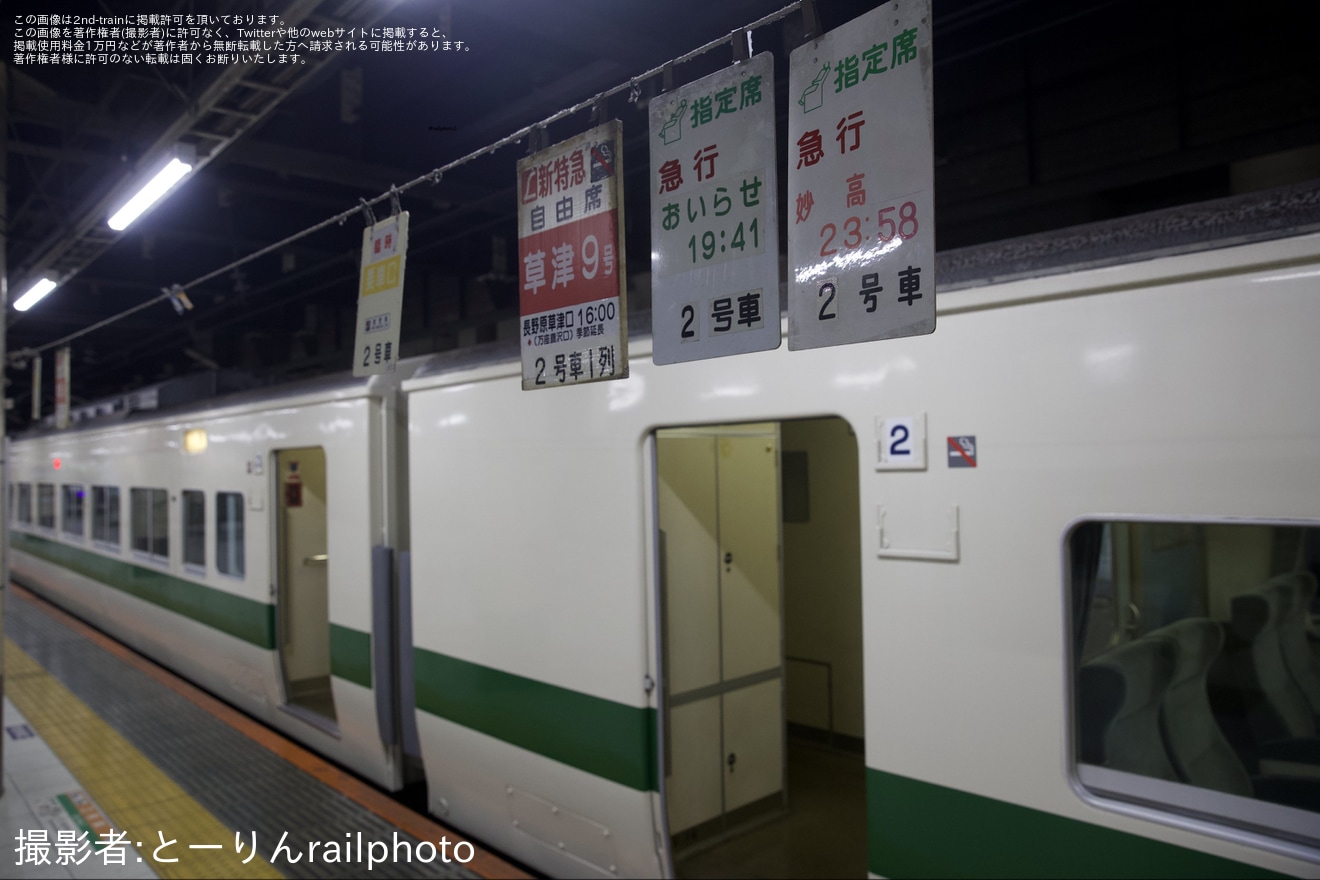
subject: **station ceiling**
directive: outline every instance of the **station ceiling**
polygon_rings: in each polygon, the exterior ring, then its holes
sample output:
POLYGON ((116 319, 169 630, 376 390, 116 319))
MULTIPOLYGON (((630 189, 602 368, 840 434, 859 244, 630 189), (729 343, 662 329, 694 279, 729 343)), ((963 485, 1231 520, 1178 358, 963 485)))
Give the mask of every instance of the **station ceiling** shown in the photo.
MULTIPOLYGON (((612 0, 140 0, 102 3, 7 2, 0 13, 18 38, 21 17, 59 13, 279 16, 285 24, 316 30, 405 28, 449 43, 449 49, 307 51, 296 63, 233 63, 43 64, 7 51, 7 263, 11 303, 43 270, 69 278, 27 314, 8 311, 10 353, 47 345, 246 256, 783 8, 781 0, 686 0, 625 4, 612 0), (109 207, 169 148, 181 142, 201 156, 203 166, 164 202, 121 234, 104 226, 109 207)), ((1310 0, 1265 0, 1249 5, 1183 0, 933 0, 937 243, 944 250, 1320 177, 1320 5, 1310 0)), ((84 402, 195 371, 232 368, 266 382, 349 369, 363 218, 356 216, 186 290, 195 308, 179 317, 166 301, 73 340, 73 400, 84 402)), ((517 316, 515 162, 527 152, 525 141, 471 162, 403 195, 401 205, 412 213, 405 293, 403 356, 493 340, 517 316)), ((606 102, 606 113, 624 120, 629 276, 640 308, 649 296, 649 207, 645 201, 647 101, 662 87, 657 76, 606 102)), ((775 51, 781 131, 786 103, 787 52, 804 41, 804 16, 796 13, 754 32, 754 51, 775 51)), ((8 364, 11 430, 27 423, 31 384, 26 360, 8 364)), ((865 0, 816 0, 820 28, 832 30, 877 4, 865 0)), ((675 85, 729 64, 733 51, 723 47, 672 69, 675 85)), ((549 143, 589 127, 588 110, 550 126, 549 143)), ((45 412, 51 409, 48 353, 45 412)))

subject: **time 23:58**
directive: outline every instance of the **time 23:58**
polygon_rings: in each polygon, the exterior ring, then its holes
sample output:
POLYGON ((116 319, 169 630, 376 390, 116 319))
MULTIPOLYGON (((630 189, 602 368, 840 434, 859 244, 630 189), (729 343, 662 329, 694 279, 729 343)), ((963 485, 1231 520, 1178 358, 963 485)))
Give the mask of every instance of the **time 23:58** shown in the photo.
MULTIPOLYGON (((902 240, 912 239, 919 229, 916 202, 908 201, 896 207, 892 206, 881 209, 877 214, 876 240, 887 243, 897 237, 902 240), (897 219, 891 215, 896 209, 898 213, 897 219)), ((869 217, 860 218, 853 216, 846 219, 843 224, 844 230, 843 246, 847 249, 854 249, 860 246, 864 240, 870 241, 871 235, 864 235, 861 228, 863 223, 869 221, 869 217)), ((822 244, 820 250, 820 257, 829 257, 838 253, 838 248, 832 246, 839 231, 835 223, 826 223, 821 229, 822 244)))

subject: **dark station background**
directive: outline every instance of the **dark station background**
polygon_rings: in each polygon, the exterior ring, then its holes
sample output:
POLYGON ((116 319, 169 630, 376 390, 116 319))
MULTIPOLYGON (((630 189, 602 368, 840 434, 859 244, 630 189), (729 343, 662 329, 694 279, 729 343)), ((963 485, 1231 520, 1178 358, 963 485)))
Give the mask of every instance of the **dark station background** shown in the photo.
MULTIPOLYGON (((647 4, 604 0, 304 0, 284 3, 136 0, 132 3, 4 3, 7 24, 29 12, 279 14, 306 27, 428 27, 467 48, 421 54, 347 52, 310 54, 302 65, 18 66, 8 45, 8 273, 11 304, 44 267, 75 275, 25 315, 9 310, 8 427, 20 430, 29 420, 32 379, 21 355, 214 270, 631 78, 782 7, 777 0, 688 0, 647 4), (104 199, 127 185, 150 150, 172 135, 210 158, 177 192, 121 235, 105 228, 104 199)), ((1180 0, 934 0, 935 179, 938 247, 942 251, 1320 178, 1320 5, 1310 0, 1262 0, 1251 5, 1180 0)), ((362 218, 356 217, 187 291, 196 308, 181 317, 162 302, 72 342, 74 406, 186 374, 220 370, 262 384, 350 369, 362 218)), ((412 212, 401 355, 410 356, 488 342, 517 325, 515 162, 527 152, 525 142, 478 159, 404 195, 402 206, 412 212)), ((606 109, 625 125, 627 261, 632 309, 649 307, 650 208, 646 198, 646 103, 661 86, 657 78, 641 81, 638 102, 613 96, 606 109)), ((775 51, 781 137, 785 128, 787 52, 803 41, 803 17, 797 13, 755 32, 755 51, 775 51)), ((851 0, 817 0, 820 26, 833 30, 876 4, 851 0)), ((673 69, 677 85, 729 64, 733 53, 723 47, 673 69)), ((588 128, 588 112, 550 126, 549 143, 588 128)), ((46 354, 43 412, 51 412, 53 356, 46 354)))

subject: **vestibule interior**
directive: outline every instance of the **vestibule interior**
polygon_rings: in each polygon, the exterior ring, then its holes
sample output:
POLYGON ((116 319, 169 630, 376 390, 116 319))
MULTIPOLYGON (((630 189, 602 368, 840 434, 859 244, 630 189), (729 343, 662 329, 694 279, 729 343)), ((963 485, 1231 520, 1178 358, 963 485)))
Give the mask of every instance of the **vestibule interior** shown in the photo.
POLYGON ((665 802, 678 876, 862 876, 866 874, 860 541, 857 440, 847 422, 837 417, 776 422, 672 428, 656 431, 664 694, 665 802))
POLYGON ((330 634, 328 584, 327 476, 325 452, 320 446, 276 451, 274 459, 278 481, 279 544, 277 613, 280 661, 287 702, 285 708, 321 726, 333 726, 337 721, 331 686, 330 634))

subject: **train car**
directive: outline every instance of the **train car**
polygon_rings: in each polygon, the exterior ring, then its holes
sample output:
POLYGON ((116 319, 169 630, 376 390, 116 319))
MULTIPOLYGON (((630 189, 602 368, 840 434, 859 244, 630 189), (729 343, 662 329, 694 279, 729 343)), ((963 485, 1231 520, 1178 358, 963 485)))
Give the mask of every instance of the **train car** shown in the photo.
POLYGON ((1320 815, 1308 611, 1320 549, 1320 413, 1311 401, 1320 358, 1311 336, 1320 325, 1320 235, 1262 230, 1262 203, 1276 222, 1315 225, 1313 188, 1287 199, 1193 209, 942 255, 937 331, 928 336, 804 351, 778 350, 656 368, 640 315, 627 380, 524 393, 515 345, 438 355, 391 383, 348 381, 13 441, 11 540, 16 578, 387 788, 401 783, 408 754, 420 758, 435 816, 552 876, 1084 875, 1320 876, 1320 815), (316 640, 314 673, 300 672, 302 639, 316 640), (325 524, 322 544, 302 534, 307 514, 325 524), (1197 216, 1238 217, 1209 235, 1197 216), (1170 229, 1194 231, 1195 242, 1169 245, 1170 229), (205 450, 188 447, 191 431, 205 431, 205 450))
MULTIPOLYGON (((1223 738, 1267 711, 1234 662, 1256 650, 1235 608, 1279 576, 1307 583, 1320 519, 1320 417, 1311 390, 1320 372, 1320 236, 1303 236, 1177 255, 1159 254, 1170 229, 1193 229, 1198 209, 983 249, 975 273, 1018 272, 1069 237, 1093 258, 1122 238, 1129 256, 1087 269, 941 291, 937 331, 929 336, 805 351, 779 350, 656 368, 647 338, 634 340, 628 380, 526 393, 514 352, 502 363, 448 365, 442 357, 407 381, 412 538, 410 568, 416 719, 433 812, 527 862, 560 876, 753 875, 1051 875, 1320 873, 1317 764, 1301 755, 1266 767, 1254 738, 1223 738), (798 744, 811 732, 864 749, 851 763, 826 761, 798 744), (1169 626, 1203 622, 1220 643, 1180 654, 1169 626), (1142 638, 1164 653, 1162 669, 1113 661, 1142 638), (1166 730, 1185 712, 1195 740, 1188 746, 1166 730), (1292 800, 1273 796, 1264 776, 1290 779, 1292 800), (1223 676, 1205 669, 1214 658, 1233 663, 1223 676), (1226 783, 1205 765, 1228 765, 1226 783)), ((1316 734, 1310 710, 1283 739, 1316 734)), ((1302 640, 1303 601, 1288 619, 1302 640)))
POLYGON ((163 414, 123 412, 64 431, 44 431, 13 442, 9 458, 11 576, 258 718, 390 790, 400 788, 405 763, 397 744, 397 694, 391 674, 394 616, 389 555, 403 537, 403 510, 398 401, 394 382, 332 379, 193 405, 163 414))

